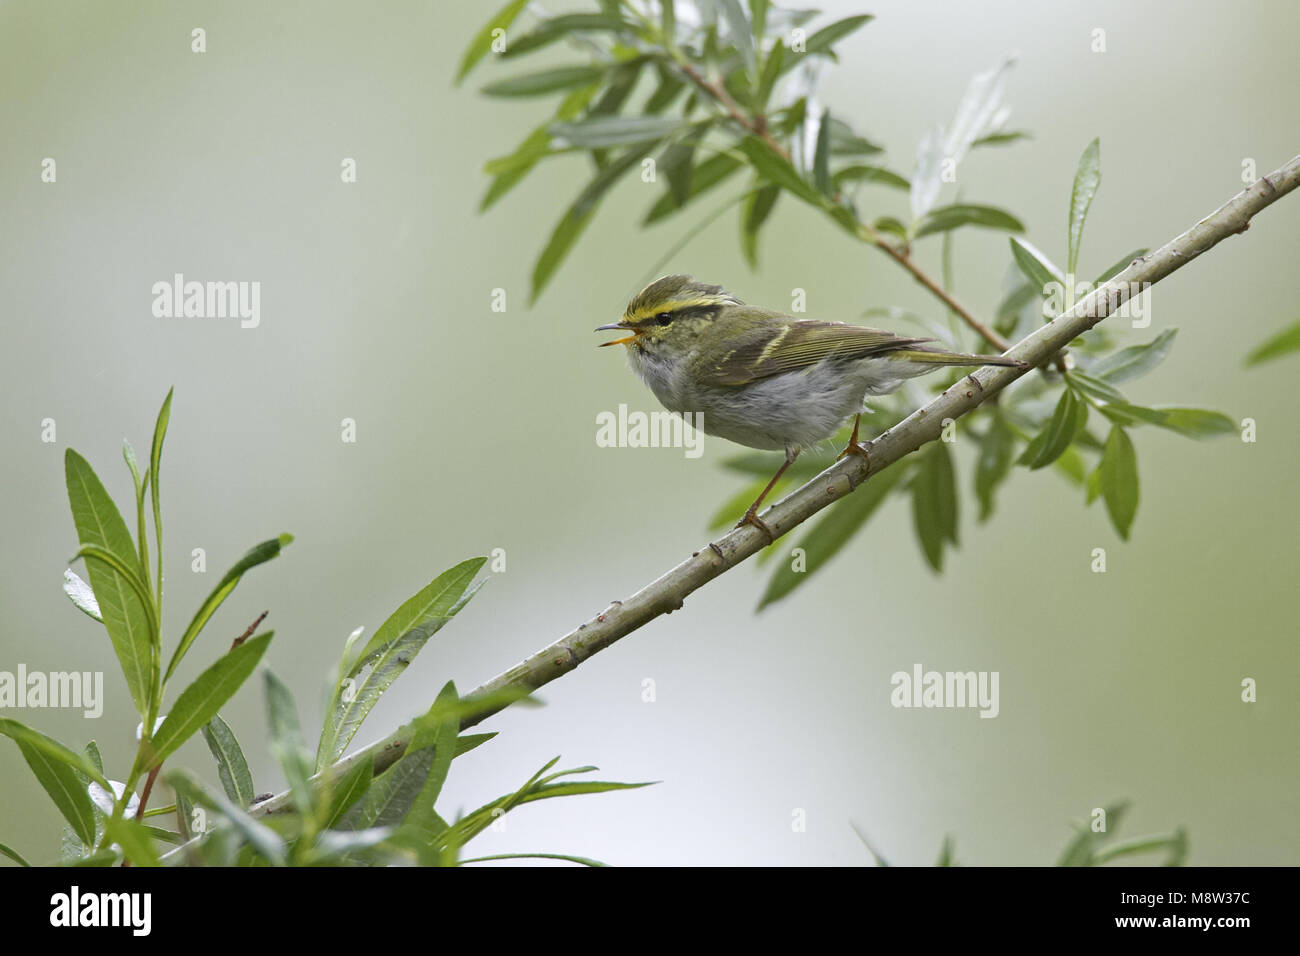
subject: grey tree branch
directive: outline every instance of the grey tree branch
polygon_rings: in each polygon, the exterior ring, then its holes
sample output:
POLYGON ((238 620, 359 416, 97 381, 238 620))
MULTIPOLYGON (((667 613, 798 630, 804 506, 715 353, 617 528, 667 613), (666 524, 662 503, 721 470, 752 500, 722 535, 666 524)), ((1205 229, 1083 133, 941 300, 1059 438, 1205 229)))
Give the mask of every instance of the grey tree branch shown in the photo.
MULTIPOLYGON (((472 692, 469 698, 511 691, 531 692, 567 674, 593 655, 659 617, 680 609, 690 594, 770 544, 762 530, 745 524, 703 548, 624 601, 613 603, 600 614, 472 692)), ((1006 352, 1033 367, 1049 361, 1066 344, 1104 319, 1130 298, 1132 292, 1159 281, 1229 237, 1245 231, 1256 214, 1300 185, 1300 155, 1254 184, 1158 250, 1133 261, 1125 270, 1006 352)), ((1026 373, 1027 369, 985 367, 963 379, 869 444, 869 460, 849 455, 762 513, 763 520, 779 537, 853 491, 866 480, 938 437, 944 420, 961 417, 1026 373)), ((383 739, 345 757, 322 773, 332 777, 342 773, 361 760, 373 759, 377 774, 401 757, 411 739, 409 724, 383 739)), ((251 812, 261 815, 289 810, 289 794, 282 793, 255 806, 251 812)), ((508 704, 496 701, 462 723, 463 730, 502 710, 508 704)))

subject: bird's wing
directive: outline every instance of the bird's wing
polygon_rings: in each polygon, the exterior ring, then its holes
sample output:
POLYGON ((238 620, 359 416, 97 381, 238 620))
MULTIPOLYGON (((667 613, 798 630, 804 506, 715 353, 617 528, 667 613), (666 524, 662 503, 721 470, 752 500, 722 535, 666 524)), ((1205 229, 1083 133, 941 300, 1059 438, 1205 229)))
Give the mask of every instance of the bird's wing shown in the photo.
POLYGON ((890 352, 933 340, 899 336, 889 332, 842 323, 805 320, 783 324, 772 324, 749 330, 738 337, 734 347, 719 359, 698 370, 700 380, 705 384, 719 386, 738 386, 775 375, 806 368, 833 357, 852 359, 890 352))

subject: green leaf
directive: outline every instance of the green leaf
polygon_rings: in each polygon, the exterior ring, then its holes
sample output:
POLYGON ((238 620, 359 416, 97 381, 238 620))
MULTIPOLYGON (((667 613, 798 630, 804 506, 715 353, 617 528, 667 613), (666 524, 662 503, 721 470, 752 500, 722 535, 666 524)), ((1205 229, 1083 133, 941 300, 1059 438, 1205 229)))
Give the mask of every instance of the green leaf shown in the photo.
POLYGON ((859 135, 845 122, 837 118, 832 117, 828 120, 829 132, 829 151, 832 156, 874 154, 883 152, 883 148, 859 135))
POLYGON ((170 709, 164 721, 152 738, 153 753, 148 767, 157 766, 213 718, 255 669, 270 642, 274 631, 253 637, 221 656, 182 692, 170 709))
POLYGON ((749 20, 738 0, 713 0, 714 5, 727 24, 731 40, 740 54, 751 77, 756 77, 758 74, 754 41, 749 20))
MULTIPOLYGON (((87 561, 87 574, 116 655, 122 667, 129 691, 139 713, 147 713, 152 692, 153 610, 149 605, 147 591, 142 599, 139 581, 100 560, 87 561)), ((74 522, 82 545, 101 549, 125 566, 137 567, 138 556, 124 520, 88 462, 69 448, 65 456, 66 483, 74 522)))
POLYGON ((406 754, 374 779, 359 803, 341 820, 341 828, 360 830, 378 826, 390 826, 400 824, 410 811, 428 778, 435 755, 434 748, 427 747, 406 754))
POLYGON ((1300 322, 1297 322, 1264 342, 1247 356, 1245 362, 1246 366, 1253 366, 1300 350, 1300 322))
POLYGON ((1104 807, 1107 829, 1100 832, 1093 832, 1089 826, 1080 824, 1077 828, 1077 835, 1066 848, 1057 862, 1056 866, 1080 866, 1091 865, 1096 849, 1118 831, 1121 821, 1124 817, 1128 808, 1128 802, 1121 802, 1104 807))
POLYGON ((769 184, 750 192, 746 197, 741 211, 741 249, 751 269, 758 269, 757 243, 759 231, 770 215, 780 194, 779 186, 769 184))
POLYGON ((1087 214, 1101 181, 1099 139, 1094 138, 1085 149, 1080 159, 1073 184, 1070 203, 1068 237, 1067 274, 1071 276, 1076 275, 1078 256, 1082 234, 1087 214))
POLYGON ((696 147, 707 131, 708 126, 697 126, 685 135, 669 144, 661 156, 658 165, 668 181, 669 191, 675 207, 680 207, 689 197, 696 147))
POLYGON ((1078 371, 1071 371, 1068 375, 1069 380, 1080 390, 1102 401, 1110 403, 1124 403, 1126 400, 1122 394, 1108 382, 1078 371))
POLYGON ((839 188, 848 182, 860 182, 864 184, 879 184, 906 191, 910 188, 910 182, 904 177, 881 166, 859 164, 845 167, 836 171, 831 178, 835 187, 839 188))
POLYGON ((653 149, 655 142, 650 142, 631 148, 618 159, 610 163, 593 178, 575 200, 555 227, 536 263, 532 275, 530 302, 535 302, 586 227, 599 202, 607 191, 653 149))
POLYGON ((225 792, 232 802, 240 806, 247 807, 253 803, 256 794, 251 773, 241 748, 232 730, 219 715, 214 715, 208 723, 202 727, 203 736, 216 763, 220 782, 225 792))
POLYGON ((111 841, 121 847, 124 856, 137 866, 156 867, 161 865, 149 828, 135 820, 122 818, 116 819, 110 817, 105 820, 106 834, 111 841))
POLYGON ((507 853, 459 860, 456 865, 511 859, 548 859, 566 861, 590 867, 607 867, 605 863, 589 858, 571 855, 550 853, 507 853))
POLYGON ((873 15, 855 15, 835 22, 819 30, 807 39, 805 46, 805 52, 809 54, 823 54, 835 57, 832 45, 849 35, 873 19, 873 15))
POLYGON ((501 55, 504 60, 547 46, 571 34, 584 31, 616 31, 629 30, 634 27, 619 16, 601 13, 577 13, 557 16, 544 20, 534 28, 517 39, 509 41, 501 55))
POLYGON ((1087 477, 1085 484, 1085 501, 1086 505, 1090 505, 1101 495, 1101 470, 1099 465, 1087 477))
POLYGON ((63 590, 78 609, 93 619, 103 623, 103 619, 93 592, 90 586, 70 569, 64 571, 63 590))
POLYGON ((304 817, 312 815, 316 808, 316 795, 310 783, 312 772, 312 759, 304 747, 295 703, 287 686, 268 670, 264 675, 270 737, 270 749, 285 774, 296 810, 304 817))
POLYGON ((950 454, 946 442, 933 442, 922 458, 911 486, 914 526, 924 557, 934 571, 942 572, 944 541, 957 544, 958 504, 956 486, 950 454))
POLYGON ((169 680, 176 668, 203 628, 223 602, 235 589, 245 572, 256 566, 272 560, 294 540, 292 535, 286 533, 258 544, 245 553, 222 578, 197 611, 183 635, 168 665, 164 679, 169 680))
POLYGON ((1145 255, 1149 250, 1145 246, 1135 250, 1119 260, 1100 275, 1094 282, 1094 286, 1100 286, 1109 281, 1125 269, 1136 259, 1145 255))
POLYGON ((484 86, 480 92, 490 96, 505 97, 525 97, 545 95, 590 83, 603 77, 608 67, 587 65, 554 68, 549 70, 517 76, 497 81, 484 86))
POLYGON ((373 759, 363 759, 354 764, 341 777, 327 785, 328 799, 322 804, 324 812, 321 821, 321 829, 329 829, 335 827, 343 816, 361 799, 373 782, 373 759))
MULTIPOLYGON (((698 164, 690 174, 687 198, 687 202, 712 189, 743 167, 743 162, 728 154, 719 153, 698 164)), ((642 221, 642 226, 648 226, 670 215, 683 206, 670 191, 659 197, 642 221)))
POLYGON ((803 550, 802 570, 796 570, 792 558, 778 564, 759 603, 759 610, 784 598, 829 562, 852 538, 883 503, 907 469, 897 465, 873 476, 861 487, 831 507, 799 541, 796 547, 803 550))
POLYGON ((95 836, 95 815, 86 787, 78 773, 95 780, 105 786, 108 782, 90 765, 89 761, 50 738, 12 719, 0 718, 0 733, 13 739, 36 778, 82 843, 88 846, 93 844, 95 836))
POLYGON ((766 109, 775 85, 783 71, 785 60, 785 47, 777 42, 769 53, 761 72, 754 96, 755 109, 761 111, 766 109))
MULTIPOLYGON (((169 423, 170 411, 174 388, 171 388, 165 398, 157 418, 151 446, 149 477, 156 541, 157 579, 156 608, 159 615, 162 604, 163 570, 162 563, 162 529, 160 499, 160 464, 165 435, 169 423)), ((141 553, 144 554, 144 521, 140 520, 141 542, 141 553)), ((147 569, 145 575, 147 580, 147 569)))
POLYGON ((484 171, 495 177, 480 203, 479 212, 486 211, 527 175, 539 161, 557 152, 551 149, 552 137, 551 128, 552 122, 570 120, 579 115, 599 89, 597 82, 569 93, 558 107, 553 121, 545 123, 531 132, 511 154, 492 160, 485 164, 484 171))
POLYGON ((25 867, 31 867, 31 864, 14 849, 5 844, 0 843, 0 853, 7 857, 20 866, 25 867))
POLYGON ((335 693, 327 712, 317 752, 316 769, 320 771, 337 760, 344 752, 366 716, 382 694, 408 665, 427 640, 458 612, 477 591, 472 582, 487 558, 477 557, 460 563, 440 575, 395 611, 374 634, 346 675, 352 679, 349 693, 335 693), (368 671, 363 678, 360 671, 368 667, 368 671))
POLYGON ((1112 402, 1101 409, 1113 421, 1122 426, 1129 426, 1141 423, 1151 424, 1177 432, 1187 437, 1204 438, 1234 433, 1236 428, 1234 421, 1221 413, 1198 409, 1164 406, 1148 408, 1125 402, 1112 402))
POLYGON ((1099 467, 1101 493, 1112 521, 1121 538, 1127 540, 1137 510, 1139 498, 1139 483, 1134 446, 1122 427, 1116 425, 1111 428, 1099 467))
POLYGON ((1010 236, 1010 244, 1013 257, 1017 265, 1039 294, 1045 296, 1049 294, 1049 288, 1054 282, 1061 288, 1065 288, 1065 279, 1059 269, 1040 251, 1026 241, 1010 236))
POLYGON ((945 835, 940 854, 935 866, 940 867, 950 867, 955 866, 953 841, 950 835, 945 835))
POLYGON ((1097 379, 1103 379, 1113 385, 1134 379, 1146 374, 1162 362, 1172 348, 1173 340, 1179 329, 1172 327, 1162 331, 1155 339, 1145 345, 1131 346, 1098 360, 1088 369, 1088 374, 1097 379))
POLYGON ((829 198, 832 190, 829 168, 831 133, 831 118, 829 110, 824 110, 822 114, 818 129, 818 136, 815 146, 813 168, 813 181, 817 190, 829 198))
POLYGON ((493 34, 495 30, 507 30, 528 4, 529 0, 512 0, 501 8, 475 36, 463 54, 455 80, 458 85, 472 69, 491 49, 494 38, 493 34))
POLYGON ((1023 232, 1024 228, 1022 223, 1012 215, 998 208, 982 205, 957 203, 932 209, 919 223, 914 233, 916 239, 933 233, 946 232, 967 225, 972 225, 1013 232, 1023 232))
POLYGON ((996 411, 986 431, 980 438, 980 449, 974 476, 974 491, 980 506, 978 519, 982 524, 992 515, 994 508, 994 494, 996 489, 1007 477, 1013 460, 1015 437, 1000 411, 996 411))
POLYGON ((178 770, 166 774, 167 782, 181 795, 191 802, 205 807, 222 818, 261 856, 274 865, 285 865, 285 849, 283 840, 274 830, 258 821, 223 795, 209 791, 188 771, 178 770))
POLYGON ((971 143, 971 147, 1008 145, 1024 139, 1031 139, 1032 135, 1026 131, 1010 130, 987 134, 976 139, 971 143))
POLYGON ((460 721, 458 704, 460 700, 453 682, 448 682, 442 689, 428 713, 417 722, 417 728, 407 749, 407 753, 426 746, 432 747, 433 758, 423 785, 405 818, 406 825, 431 839, 446 829, 446 824, 436 812, 435 807, 453 760, 457 754, 458 736, 460 721))
POLYGON ((825 209, 830 202, 809 183, 801 177, 791 164, 774 152, 768 145, 758 138, 750 136, 741 141, 739 148, 748 157, 756 172, 764 178, 819 208, 825 209))
POLYGON ((1087 405, 1078 399, 1070 388, 1065 388, 1052 415, 1039 433, 1028 445, 1018 461, 1033 470, 1042 468, 1056 461, 1072 443, 1079 430, 1085 426, 1087 415, 1087 405))

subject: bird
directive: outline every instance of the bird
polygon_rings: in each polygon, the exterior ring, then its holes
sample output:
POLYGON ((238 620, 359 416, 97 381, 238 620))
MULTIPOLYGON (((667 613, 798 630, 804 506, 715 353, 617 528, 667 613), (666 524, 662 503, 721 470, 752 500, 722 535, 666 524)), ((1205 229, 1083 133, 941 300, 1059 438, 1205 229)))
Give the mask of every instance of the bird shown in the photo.
POLYGON ((600 346, 625 345, 629 366, 668 411, 684 415, 694 413, 696 426, 705 433, 756 449, 784 451, 786 459, 737 525, 755 525, 773 538, 772 532, 758 516, 758 508, 801 452, 836 434, 851 415, 854 419, 852 437, 840 457, 869 454, 858 441, 858 426, 866 397, 893 393, 908 379, 945 367, 990 365, 1025 368, 1025 363, 1003 356, 957 353, 933 347, 931 338, 911 337, 841 322, 799 319, 782 312, 749 305, 719 285, 696 281, 690 274, 673 274, 656 279, 631 299, 619 321, 597 327, 596 331, 626 331, 631 333, 600 346))

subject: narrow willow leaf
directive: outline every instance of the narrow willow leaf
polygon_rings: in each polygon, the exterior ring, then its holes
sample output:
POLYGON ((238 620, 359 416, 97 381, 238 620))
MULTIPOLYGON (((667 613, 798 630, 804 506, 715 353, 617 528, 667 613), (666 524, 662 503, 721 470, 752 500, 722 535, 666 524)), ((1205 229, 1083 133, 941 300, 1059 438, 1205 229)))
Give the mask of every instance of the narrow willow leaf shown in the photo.
POLYGON ((1139 483, 1134 446, 1122 427, 1115 425, 1111 429, 1099 467, 1101 492, 1113 524, 1122 538, 1127 540, 1139 501, 1139 483))
MULTIPOLYGON (((101 614, 138 712, 145 713, 149 707, 152 685, 152 612, 129 577, 100 561, 87 561, 87 574, 101 614)), ((88 462, 71 448, 65 454, 66 483, 74 522, 82 545, 101 548, 125 565, 136 566, 137 554, 124 520, 88 462)))
POLYGON ((548 859, 566 861, 590 867, 607 867, 605 863, 589 858, 564 854, 546 853, 513 853, 509 854, 500 854, 458 860, 457 865, 512 859, 548 859))
MULTIPOLYGON (((1087 478, 1087 467, 1075 445, 1071 445, 1053 462, 1053 467, 1073 484, 1080 487, 1085 485, 1087 478)), ((1085 434, 1086 430, 1081 430, 1076 436, 1076 442, 1080 434, 1085 434)))
POLYGON ((527 5, 530 0, 511 0, 496 13, 475 36, 464 52, 454 81, 459 84, 480 60, 491 50, 496 30, 506 31, 527 5))
POLYGON ((1077 274, 1077 263, 1082 234, 1088 211, 1099 186, 1101 178, 1099 140, 1094 138, 1085 149, 1079 161, 1072 189, 1069 212, 1068 233, 1067 274, 1073 276, 1077 274))
POLYGON ((808 38, 805 45, 806 54, 824 54, 834 57, 833 44, 846 37, 872 20, 873 16, 868 14, 848 17, 833 23, 817 31, 808 38))
POLYGON ((955 866, 953 841, 951 835, 945 835, 938 860, 935 865, 938 867, 948 867, 955 866))
MULTIPOLYGON (((720 153, 710 157, 699 164, 690 172, 686 203, 707 192, 719 185, 743 167, 743 162, 728 154, 720 153)), ((642 222, 642 226, 648 226, 672 214, 682 207, 685 203, 677 201, 672 192, 666 192, 653 205, 642 222)))
POLYGON ((274 631, 253 637, 224 654, 181 693, 152 739, 153 756, 149 764, 151 768, 158 765, 212 719, 251 674, 267 649, 274 631))
POLYGON ((436 812, 435 807, 453 760, 456 755, 460 722, 458 704, 460 699, 453 682, 448 682, 442 689, 428 713, 417 722, 417 728, 408 747, 408 754, 423 746, 432 747, 433 755, 427 776, 404 821, 413 830, 426 834, 430 840, 446 829, 446 824, 436 812))
POLYGON ((972 225, 1012 232, 1024 232, 1024 226, 1017 218, 998 208, 989 206, 957 203, 932 209, 921 221, 914 232, 916 238, 934 233, 945 232, 967 225, 972 225))
POLYGON ((981 138, 1000 131, 998 125, 1005 112, 1002 102, 1007 77, 1015 59, 1008 58, 994 68, 977 74, 969 82, 942 144, 941 153, 959 164, 973 144, 981 138))
POLYGON ((879 184, 906 191, 911 187, 908 179, 881 166, 857 164, 837 170, 832 176, 832 183, 838 188, 849 182, 858 182, 864 184, 879 184))
POLYGON ((359 830, 379 826, 391 826, 399 824, 404 820, 427 779, 435 755, 433 749, 427 747, 405 755, 375 778, 360 801, 340 822, 341 828, 359 830))
POLYGON ((1032 139, 1032 135, 1028 131, 1016 130, 994 132, 978 138, 971 143, 971 147, 1009 145, 1024 139, 1032 139))
POLYGON ((1085 501, 1086 505, 1091 505, 1101 494, 1101 470, 1099 464, 1097 468, 1093 469, 1088 476, 1085 483, 1085 501))
POLYGON ((756 172, 764 178, 819 208, 826 208, 828 200, 817 191, 813 186, 801 177, 791 164, 778 155, 763 141, 751 136, 741 141, 739 147, 749 159, 756 172))
POLYGON ((544 20, 530 31, 513 40, 509 40, 501 56, 506 59, 539 49, 578 32, 615 32, 632 29, 632 25, 620 17, 603 13, 579 13, 561 15, 544 20))
POLYGON ((1122 403, 1126 401, 1122 393, 1108 382, 1077 371, 1070 371, 1069 380, 1080 390, 1096 398, 1109 403, 1122 403))
POLYGON ((711 0, 727 25, 730 38, 739 53, 751 78, 758 75, 754 42, 749 20, 738 0, 711 0))
POLYGON ((1125 402, 1112 402, 1101 410, 1113 421, 1123 426, 1145 423, 1172 430, 1187 437, 1204 438, 1235 433, 1236 426, 1232 419, 1221 413, 1199 409, 1163 406, 1148 408, 1125 402))
POLYGON ((395 611, 376 632, 358 656, 347 676, 353 678, 347 700, 337 692, 326 715, 317 753, 316 768, 319 772, 340 757, 380 696, 409 664, 427 640, 460 610, 477 591, 472 582, 487 558, 477 557, 460 563, 439 576, 395 611), (360 672, 368 667, 368 671, 363 677, 360 672))
POLYGON ((202 729, 202 733, 217 766, 219 779, 223 789, 232 802, 245 808, 252 804, 256 795, 252 776, 241 748, 232 730, 218 713, 202 729))
POLYGON ((912 221, 917 223, 933 208, 942 187, 941 177, 945 158, 942 128, 934 127, 924 133, 918 144, 916 164, 911 180, 909 199, 912 221))
POLYGON ((676 207, 680 207, 689 197, 696 150, 699 143, 707 131, 707 127, 701 126, 670 143, 661 156, 658 165, 668 181, 669 193, 676 207))
POLYGON ((892 235, 904 242, 908 241, 909 235, 906 226, 899 220, 893 217, 879 217, 873 224, 874 230, 892 235))
POLYGON ((746 196, 741 213, 741 249, 751 269, 758 269, 758 259, 757 246, 759 232, 771 213, 780 194, 780 187, 768 184, 752 191, 746 196))
POLYGON ((869 155, 883 152, 883 148, 856 133, 845 121, 832 117, 829 121, 829 151, 832 156, 853 155, 869 155))
POLYGON ((517 185, 541 160, 558 152, 552 149, 552 135, 550 127, 555 122, 571 120, 580 114, 600 87, 595 83, 573 91, 565 97, 558 108, 552 121, 543 124, 530 133, 511 154, 489 161, 483 169, 494 178, 480 202, 479 212, 485 211, 517 185))
POLYGON ((1131 265, 1134 260, 1145 255, 1149 250, 1145 246, 1135 250, 1119 260, 1094 280, 1094 287, 1103 285, 1131 265))
POLYGON ((110 817, 105 822, 107 837, 121 848, 124 855, 133 865, 145 867, 157 867, 161 865, 149 828, 132 819, 120 818, 116 820, 110 817))
POLYGON ((595 176, 578 196, 555 227, 534 267, 531 281, 530 302, 535 302, 586 227, 597 206, 607 191, 653 149, 655 142, 650 142, 629 149, 618 159, 610 163, 595 176))
POLYGON ((1300 322, 1297 322, 1264 342, 1247 356, 1245 362, 1246 366, 1253 366, 1300 350, 1300 322))
POLYGON ((555 68, 544 71, 512 77, 490 83, 480 90, 486 95, 500 97, 528 97, 545 95, 590 83, 603 77, 608 68, 602 66, 581 65, 555 68))
POLYGON ((388 840, 393 835, 395 827, 382 826, 356 831, 344 831, 336 830, 323 833, 318 837, 315 847, 316 851, 327 856, 340 857, 372 849, 388 840))
POLYGON ((1032 470, 1042 468, 1056 461, 1072 443, 1076 434, 1085 425, 1087 414, 1087 405, 1076 397, 1072 390, 1068 388, 1063 391, 1052 415, 1039 433, 1029 444, 1019 460, 1032 470))
POLYGON ((0 732, 13 737, 22 755, 40 784, 74 832, 81 843, 88 846, 93 845, 95 837, 95 818, 93 808, 84 784, 70 765, 53 758, 47 751, 31 743, 27 737, 10 733, 4 726, 11 721, 5 720, 0 726, 0 732))
POLYGON ((78 609, 93 619, 103 623, 103 619, 93 592, 90 586, 70 569, 64 571, 63 584, 63 590, 78 609))
POLYGON ((813 167, 813 182, 818 191, 829 198, 832 194, 832 184, 829 170, 831 131, 831 119, 829 110, 824 110, 818 128, 818 135, 815 147, 813 167))
POLYGON ((1045 296, 1049 295, 1053 284, 1061 288, 1065 288, 1065 279, 1060 270, 1040 251, 1026 241, 1013 236, 1009 240, 1014 261, 1039 294, 1045 296))
POLYGON ((258 821, 223 795, 208 791, 189 771, 177 770, 165 775, 168 783, 181 795, 194 804, 202 806, 215 813, 225 821, 261 856, 273 865, 285 865, 285 848, 283 840, 274 830, 258 821))
POLYGON ((957 512, 956 486, 951 460, 946 443, 934 442, 921 460, 911 486, 911 493, 914 527, 926 561, 935 572, 942 572, 944 544, 946 540, 956 543, 957 512))
POLYGON ((1144 345, 1130 346, 1099 360, 1089 368, 1088 372, 1093 378, 1103 379, 1113 385, 1134 379, 1146 374, 1162 362, 1169 353, 1178 328, 1172 327, 1160 332, 1155 339, 1144 345))
POLYGON ((0 854, 4 855, 22 867, 31 867, 31 864, 20 854, 15 850, 6 844, 0 843, 0 854))
POLYGON ((203 628, 223 602, 235 589, 245 572, 276 557, 294 540, 292 535, 286 533, 258 544, 248 551, 222 578, 197 611, 183 635, 167 667, 164 680, 170 679, 176 668, 203 628))
POLYGON ((996 488, 1007 478, 1014 456, 1015 436, 1000 412, 995 412, 987 430, 980 438, 980 449, 974 476, 974 491, 980 506, 978 520, 982 523, 988 520, 994 510, 996 488))
POLYGON ((309 782, 312 772, 312 760, 303 743, 297 711, 292 695, 287 686, 268 670, 264 676, 271 750, 285 774, 293 801, 298 813, 305 817, 312 815, 316 809, 316 793, 309 782))
POLYGON ((322 804, 321 830, 335 827, 345 814, 362 798, 373 782, 373 759, 363 759, 354 764, 344 775, 328 785, 328 800, 322 804))
POLYGON ((754 96, 755 108, 760 111, 766 109, 775 85, 783 71, 785 60, 785 47, 780 43, 776 43, 769 53, 763 67, 754 96))
MULTIPOLYGON (((149 477, 156 543, 157 576, 155 612, 160 614, 162 602, 163 570, 162 565, 162 530, 160 496, 160 465, 165 436, 169 424, 170 410, 174 389, 172 387, 165 398, 156 421, 151 447, 149 477)), ((143 554, 144 523, 142 518, 140 522, 141 544, 141 553, 143 554)))
POLYGON ((885 500, 907 470, 904 466, 896 466, 871 477, 864 486, 831 507, 800 540, 797 547, 803 550, 803 566, 797 571, 792 561, 779 564, 770 579, 758 606, 760 610, 784 598, 829 562, 861 528, 885 500))

